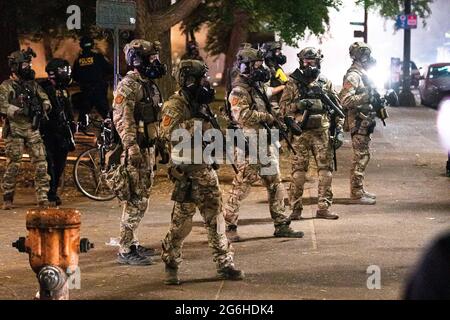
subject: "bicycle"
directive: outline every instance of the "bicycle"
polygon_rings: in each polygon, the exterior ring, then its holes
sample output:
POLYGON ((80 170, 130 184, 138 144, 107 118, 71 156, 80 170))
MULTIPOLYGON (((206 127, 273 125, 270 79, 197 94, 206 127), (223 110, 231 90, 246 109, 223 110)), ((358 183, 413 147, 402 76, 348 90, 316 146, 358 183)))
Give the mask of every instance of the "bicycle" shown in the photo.
MULTIPOLYGON (((108 170, 105 159, 106 159, 106 153, 111 150, 116 146, 113 127, 112 120, 108 118, 102 121, 96 120, 89 117, 89 122, 93 124, 98 129, 100 129, 100 134, 97 138, 97 146, 87 145, 92 147, 81 153, 76 159, 73 171, 74 180, 78 190, 84 195, 93 200, 100 201, 108 201, 113 199, 116 197, 112 190, 107 185, 105 179, 106 173, 108 170)), ((78 131, 87 136, 94 136, 96 135, 86 132, 88 124, 83 129, 78 131)))

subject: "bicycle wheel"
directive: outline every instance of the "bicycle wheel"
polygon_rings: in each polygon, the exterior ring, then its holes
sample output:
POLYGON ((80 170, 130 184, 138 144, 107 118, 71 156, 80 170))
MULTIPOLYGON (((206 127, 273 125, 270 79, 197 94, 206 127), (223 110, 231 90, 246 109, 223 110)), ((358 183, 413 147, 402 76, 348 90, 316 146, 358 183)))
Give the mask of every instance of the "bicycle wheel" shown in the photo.
POLYGON ((100 162, 100 156, 97 148, 91 148, 79 155, 75 163, 73 174, 75 183, 79 191, 89 198, 98 201, 106 201, 111 200, 116 197, 113 192, 107 185, 105 181, 105 176, 102 172, 100 162))

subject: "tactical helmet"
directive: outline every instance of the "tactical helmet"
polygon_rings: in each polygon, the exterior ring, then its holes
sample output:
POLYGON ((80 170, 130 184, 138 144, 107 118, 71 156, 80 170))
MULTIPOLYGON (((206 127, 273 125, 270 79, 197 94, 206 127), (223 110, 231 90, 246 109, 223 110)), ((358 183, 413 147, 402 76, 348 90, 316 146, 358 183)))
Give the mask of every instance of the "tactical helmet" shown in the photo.
POLYGON ((12 73, 14 73, 24 80, 32 80, 35 76, 35 72, 31 68, 31 61, 33 57, 36 57, 36 53, 33 51, 31 47, 27 47, 29 48, 26 50, 15 51, 8 56, 8 64, 10 68, 12 73), (29 63, 25 68, 23 65, 24 63, 29 63))
POLYGON ((273 41, 275 42, 270 42, 264 43, 261 47, 261 48, 263 52, 274 51, 278 49, 281 50, 282 48, 282 43, 279 41, 273 41))
POLYGON ((249 45, 247 44, 243 44, 241 49, 238 51, 237 55, 237 59, 238 63, 246 63, 258 61, 263 61, 264 59, 263 55, 261 51, 247 46, 249 45))
POLYGON ((304 60, 305 59, 315 59, 319 65, 323 58, 323 56, 320 49, 317 49, 313 47, 307 47, 303 49, 297 54, 297 55, 300 61, 304 60))
POLYGON ((261 48, 262 51, 264 55, 266 65, 270 66, 270 67, 278 65, 282 65, 286 63, 287 59, 287 57, 281 53, 282 47, 282 43, 278 41, 274 42, 272 42, 264 43, 261 48))
POLYGON ((87 36, 82 36, 79 41, 79 43, 80 47, 84 50, 90 50, 92 49, 94 45, 94 41, 91 37, 87 36))
POLYGON ((310 81, 316 80, 320 73, 321 63, 323 56, 320 49, 317 49, 313 47, 306 47, 300 51, 297 55, 299 59, 300 65, 300 69, 302 71, 304 78, 310 81), (303 61, 307 59, 310 60, 316 60, 316 66, 309 65, 305 65, 303 61))
POLYGON ((21 49, 23 50, 12 52, 8 57, 8 64, 11 69, 13 72, 17 72, 18 68, 21 63, 26 62, 30 63, 32 59, 32 58, 36 57, 36 53, 33 51, 31 47, 30 47, 26 49, 28 50, 21 49))
POLYGON ((153 43, 149 41, 142 39, 136 39, 127 44, 126 44, 123 50, 125 54, 126 61, 128 65, 134 67, 138 67, 142 62, 143 58, 147 56, 152 55, 158 54, 161 49, 161 45, 159 41, 154 41, 153 43))
POLYGON ((188 82, 189 83, 198 83, 204 77, 205 77, 208 71, 208 66, 204 62, 197 60, 182 60, 179 65, 176 71, 175 76, 176 80, 180 87, 186 86, 188 82))
POLYGON ((71 79, 71 68, 69 62, 66 60, 58 58, 53 58, 55 59, 50 60, 45 69, 48 75, 48 78, 54 80, 57 84, 62 86, 66 86, 70 83, 71 79))
POLYGON ((355 42, 349 47, 349 51, 350 57, 354 60, 360 61, 362 62, 369 58, 371 54, 371 49, 366 43, 362 42, 355 42))
POLYGON ((161 45, 159 41, 150 42, 143 39, 136 39, 125 45, 124 49, 127 65, 138 70, 140 74, 150 79, 155 79, 160 78, 167 73, 167 66, 159 61, 159 57, 151 62, 149 60, 149 56, 153 55, 157 55, 161 49, 161 45))

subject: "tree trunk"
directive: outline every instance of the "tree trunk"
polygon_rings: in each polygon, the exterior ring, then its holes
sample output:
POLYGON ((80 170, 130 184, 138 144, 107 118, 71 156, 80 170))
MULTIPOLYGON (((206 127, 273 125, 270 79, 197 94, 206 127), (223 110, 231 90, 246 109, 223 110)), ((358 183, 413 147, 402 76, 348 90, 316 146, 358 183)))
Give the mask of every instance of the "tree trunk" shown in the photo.
POLYGON ((248 36, 249 14, 245 11, 241 9, 236 9, 233 14, 234 18, 234 24, 231 33, 228 49, 226 53, 224 69, 223 71, 222 84, 226 84, 227 80, 227 76, 229 71, 232 67, 234 62, 241 43, 246 41, 248 36))
POLYGON ((171 5, 171 0, 136 0, 137 8, 137 16, 136 37, 145 39, 151 41, 159 40, 163 46, 160 55, 161 61, 167 65, 169 73, 157 82, 165 100, 175 91, 176 83, 172 75, 171 40, 170 32, 171 27, 189 15, 201 2, 201 0, 178 0, 175 5, 171 5))
POLYGON ((8 63, 7 56, 14 51, 19 50, 20 46, 19 45, 17 29, 16 18, 17 10, 15 1, 10 2, 8 1, 0 1, 0 33, 2 36, 0 48, 0 82, 8 78, 9 78, 10 70, 8 63))

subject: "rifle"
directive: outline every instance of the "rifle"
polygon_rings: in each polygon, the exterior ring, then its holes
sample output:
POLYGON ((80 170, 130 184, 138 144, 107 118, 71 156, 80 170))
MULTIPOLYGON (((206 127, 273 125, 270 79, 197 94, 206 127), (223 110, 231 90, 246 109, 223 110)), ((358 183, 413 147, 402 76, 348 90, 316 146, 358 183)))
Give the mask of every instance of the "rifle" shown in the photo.
MULTIPOLYGON (((198 115, 202 118, 207 120, 212 126, 215 129, 222 131, 217 119, 217 115, 213 113, 209 105, 205 104, 201 104, 203 105, 199 105, 196 109, 196 115, 198 115)), ((231 165, 235 173, 238 174, 238 169, 236 165, 237 164, 232 163, 231 165)), ((225 146, 226 144, 226 138, 224 134, 222 132, 222 136, 224 144, 225 146)), ((217 168, 217 163, 216 166, 217 168)))
POLYGON ((398 106, 398 98, 394 90, 388 92, 382 97, 376 89, 374 85, 370 80, 366 74, 362 74, 362 80, 365 86, 369 87, 369 94, 371 97, 371 105, 375 111, 376 115, 382 122, 385 127, 386 125, 385 121, 389 116, 385 106, 389 105, 394 106, 398 106))
MULTIPOLYGON (((291 143, 288 137, 285 127, 274 113, 273 113, 271 104, 266 95, 260 91, 258 87, 254 84, 253 84, 251 85, 256 92, 261 98, 264 102, 267 110, 269 114, 273 117, 274 121, 274 125, 276 129, 278 129, 282 140, 285 140, 287 144, 289 150, 296 156, 296 152, 291 143)), ((267 123, 262 121, 261 125, 270 133, 270 129, 267 123)))
POLYGON ((41 99, 35 93, 33 89, 27 83, 23 83, 23 85, 19 87, 15 87, 16 92, 18 92, 18 97, 23 109, 23 114, 29 117, 32 122, 32 129, 36 130, 40 127, 40 123, 44 115, 48 119, 44 112, 41 99))
POLYGON ((62 126, 63 132, 64 137, 66 140, 69 152, 70 151, 74 151, 75 149, 75 142, 74 138, 73 133, 70 126, 70 121, 68 121, 65 113, 64 106, 61 105, 60 97, 56 94, 56 102, 58 110, 58 115, 57 120, 58 118, 58 124, 62 126))
POLYGON ((331 124, 329 129, 332 141, 334 170, 337 171, 337 160, 335 140, 337 135, 336 118, 338 116, 342 118, 345 118, 342 108, 337 101, 333 101, 323 90, 320 86, 309 86, 310 91, 308 92, 308 96, 320 99, 325 106, 331 118, 331 124))

